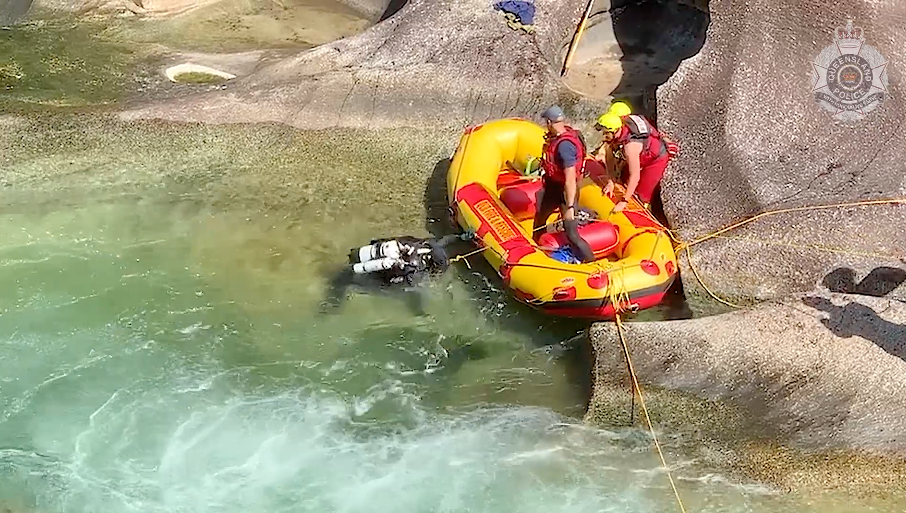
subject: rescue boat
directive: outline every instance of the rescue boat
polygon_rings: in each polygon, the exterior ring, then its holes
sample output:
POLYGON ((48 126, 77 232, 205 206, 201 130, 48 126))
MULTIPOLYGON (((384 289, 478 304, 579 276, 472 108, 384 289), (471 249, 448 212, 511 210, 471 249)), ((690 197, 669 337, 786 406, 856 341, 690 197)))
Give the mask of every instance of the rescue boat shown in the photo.
MULTIPOLYGON (((594 252, 597 260, 587 263, 571 263, 563 257, 563 248, 569 245, 564 231, 545 232, 535 244, 532 235, 537 193, 542 186, 540 177, 525 176, 521 171, 541 155, 546 129, 528 120, 513 118, 492 121, 466 128, 460 139, 447 174, 447 188, 451 214, 460 228, 473 232, 482 254, 517 300, 554 316, 607 320, 622 312, 643 310, 659 304, 677 277, 677 262, 673 244, 666 229, 634 197, 622 212, 612 213, 616 201, 620 200, 624 191, 618 185, 613 200, 602 192, 606 182, 604 167, 586 156, 585 172, 578 185, 579 208, 591 213, 592 221, 579 227, 579 232, 594 252)), ((556 212, 546 221, 553 226, 560 213, 556 212)))

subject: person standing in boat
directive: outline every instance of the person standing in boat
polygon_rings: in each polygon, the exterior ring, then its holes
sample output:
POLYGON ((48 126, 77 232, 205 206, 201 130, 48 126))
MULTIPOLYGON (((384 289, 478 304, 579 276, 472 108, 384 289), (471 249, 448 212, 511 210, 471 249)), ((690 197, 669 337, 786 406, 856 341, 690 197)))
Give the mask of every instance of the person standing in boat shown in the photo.
POLYGON ((548 217, 559 208, 563 221, 564 231, 577 257, 583 262, 590 262, 596 259, 587 242, 579 235, 576 214, 578 207, 578 183, 582 175, 586 152, 586 147, 579 132, 566 124, 564 111, 558 106, 552 106, 543 112, 542 116, 546 122, 548 131, 542 153, 541 166, 543 170, 542 187, 536 198, 536 212, 533 225, 533 239, 537 242, 542 234, 548 217))
MULTIPOLYGON (((628 205, 628 199, 635 194, 647 209, 670 161, 677 151, 676 145, 660 133, 645 117, 633 114, 620 116, 611 111, 599 117, 595 126, 603 135, 604 142, 610 145, 610 149, 625 160, 625 193, 623 198, 615 204, 613 212, 621 211, 628 205)), ((612 179, 605 185, 605 194, 611 195, 614 185, 612 179)), ((603 155, 597 155, 597 160, 606 160, 603 155)), ((608 169, 608 175, 612 176, 612 169, 608 169)))
MULTIPOLYGON (((608 178, 611 176, 623 176, 625 171, 626 163, 619 149, 614 147, 607 141, 602 139, 601 143, 590 153, 595 160, 604 165, 605 169, 609 172, 608 178)), ((609 106, 607 113, 615 114, 619 117, 623 117, 632 114, 630 105, 623 101, 616 101, 609 106)), ((600 125, 600 116, 594 127, 596 131, 600 131, 604 128, 600 125)))

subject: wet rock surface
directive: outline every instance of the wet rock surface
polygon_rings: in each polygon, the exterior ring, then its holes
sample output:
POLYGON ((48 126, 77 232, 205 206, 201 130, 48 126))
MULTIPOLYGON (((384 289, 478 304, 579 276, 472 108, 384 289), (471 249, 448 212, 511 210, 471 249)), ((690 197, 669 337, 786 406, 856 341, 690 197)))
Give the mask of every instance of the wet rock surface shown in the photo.
MULTIPOLYGON (((636 373, 644 383, 691 393, 713 400, 729 401, 749 412, 750 429, 767 437, 790 440, 791 445, 812 450, 854 448, 906 454, 906 304, 895 300, 824 292, 803 295, 741 311, 692 320, 624 324, 636 373)), ((597 357, 597 377, 603 383, 618 377, 620 383, 626 378, 626 364, 614 324, 597 324, 591 334, 597 357)))
MULTIPOLYGON (((899 64, 906 58, 906 4, 899 2, 791 2, 715 0, 710 3, 711 21, 706 42, 700 53, 684 62, 670 80, 658 90, 658 124, 680 142, 681 153, 662 182, 664 206, 670 222, 686 241, 766 210, 906 196, 906 181, 902 159, 906 146, 903 124, 906 114, 899 64), (846 24, 848 18, 864 30, 865 44, 875 47, 888 61, 888 94, 882 105, 855 124, 839 122, 813 100, 813 63, 823 49, 833 43, 833 30, 846 24)), ((902 256, 906 235, 906 205, 788 213, 766 218, 694 247, 691 258, 708 285, 718 293, 769 298, 810 290, 830 269, 845 264, 864 274, 878 266, 895 265, 902 256)), ((688 260, 681 258, 684 274, 690 276, 688 260)), ((906 298, 906 289, 900 288, 895 295, 906 298)), ((684 282, 694 288, 695 281, 687 278, 684 282)))

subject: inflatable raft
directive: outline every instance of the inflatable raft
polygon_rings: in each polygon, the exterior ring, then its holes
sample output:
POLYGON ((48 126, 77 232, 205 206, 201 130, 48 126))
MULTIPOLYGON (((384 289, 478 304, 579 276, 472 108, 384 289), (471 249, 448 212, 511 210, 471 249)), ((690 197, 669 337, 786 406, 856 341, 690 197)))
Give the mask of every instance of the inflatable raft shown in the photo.
MULTIPOLYGON (((604 167, 587 157, 585 173, 579 184, 579 207, 592 215, 592 220, 578 229, 598 259, 589 263, 571 263, 563 252, 568 243, 564 232, 544 233, 536 245, 531 236, 537 191, 541 188, 541 178, 525 176, 518 171, 542 154, 545 129, 525 119, 502 119, 467 128, 461 138, 448 170, 447 183, 451 213, 459 226, 476 234, 476 242, 484 248, 483 256, 495 269, 517 300, 552 315, 607 320, 619 312, 642 310, 659 304, 676 278, 677 264, 673 244, 664 227, 634 198, 622 212, 611 214, 615 202, 602 193, 604 167)), ((560 213, 554 212, 547 224, 555 223, 560 213)), ((617 202, 624 191, 618 187, 614 195, 617 202)))

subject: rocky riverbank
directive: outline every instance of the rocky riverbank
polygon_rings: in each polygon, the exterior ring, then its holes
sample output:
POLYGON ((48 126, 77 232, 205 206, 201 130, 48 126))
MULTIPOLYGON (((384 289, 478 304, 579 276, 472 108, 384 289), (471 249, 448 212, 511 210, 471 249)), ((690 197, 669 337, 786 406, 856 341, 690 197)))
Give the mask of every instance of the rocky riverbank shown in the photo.
MULTIPOLYGON (((642 385, 652 385, 660 423, 669 425, 683 418, 701 432, 691 437, 707 448, 711 439, 751 439, 730 458, 741 471, 788 488, 843 487, 854 493, 890 493, 890 485, 905 483, 906 405, 901 399, 906 386, 906 261, 902 252, 906 234, 906 208, 902 205, 876 205, 782 214, 766 218, 696 246, 680 259, 686 294, 708 297, 692 273, 689 258, 710 290, 730 299, 772 300, 752 308, 694 320, 627 324, 628 343, 642 385), (672 394, 714 402, 709 414, 690 414, 683 401, 657 400, 672 394)), ((760 212, 813 205, 906 197, 906 184, 898 157, 906 147, 906 138, 900 128, 906 114, 897 64, 905 57, 903 46, 893 43, 906 37, 906 5, 871 1, 822 3, 820 8, 787 2, 713 0, 709 3, 710 23, 702 51, 685 61, 658 91, 658 124, 680 142, 681 152, 663 181, 664 210, 682 239, 691 240, 760 212), (875 71, 889 77, 885 102, 859 122, 839 123, 813 100, 812 63, 824 47, 834 43, 834 28, 846 25, 847 18, 864 29, 865 43, 876 47, 891 65, 875 71)), ((605 422, 628 403, 625 360, 613 324, 599 324, 590 332, 595 362, 595 390, 587 419, 605 422)))
MULTIPOLYGON (((807 72, 815 55, 832 41, 832 28, 844 23, 853 3, 833 2, 816 7, 787 2, 713 0, 706 6, 681 2, 642 2, 678 16, 650 17, 670 27, 648 61, 626 57, 645 53, 640 18, 625 1, 602 4, 572 73, 562 83, 558 74, 565 48, 583 7, 580 3, 538 0, 534 35, 510 29, 484 0, 350 3, 360 14, 346 32, 303 41, 277 30, 280 41, 294 39, 279 52, 167 48, 144 73, 156 77, 115 107, 120 120, 282 124, 304 129, 399 129, 401 140, 414 133, 446 141, 424 154, 422 164, 436 166, 464 125, 504 116, 532 116, 551 103, 561 103, 586 128, 620 83, 683 147, 664 182, 664 207, 673 227, 686 240, 767 209, 906 195, 899 158, 906 146, 901 126, 905 111, 896 63, 906 58, 902 45, 906 16, 903 5, 867 0, 854 4, 869 41, 889 60, 889 95, 882 106, 857 125, 842 125, 814 103, 807 72), (237 76, 218 86, 174 86, 163 81, 164 68, 185 61, 212 66, 237 76), (643 101, 644 93, 664 81, 655 104, 643 101), (595 57, 602 48, 613 49, 611 60, 595 57)), ((857 474, 879 489, 903 471, 879 455, 904 455, 902 384, 904 280, 898 280, 906 223, 904 207, 876 206, 777 216, 695 247, 691 256, 706 283, 720 294, 775 300, 752 309, 703 319, 628 325, 629 340, 640 379, 661 388, 665 399, 657 422, 702 420, 705 437, 752 441, 735 458, 746 472, 792 487, 862 481, 846 476, 857 474), (877 268, 885 279, 856 283, 877 268), (821 282, 824 292, 802 296, 821 282), (826 463, 815 472, 814 457, 826 463)), ((625 367, 610 324, 592 329, 597 384, 587 418, 607 424, 625 413, 625 367)), ((391 171, 405 152, 394 140, 363 154, 362 174, 391 171)), ((287 179, 270 198, 288 204, 317 197, 314 180, 287 179)), ((143 4, 141 16, 201 13, 204 6, 176 1, 143 4)), ((688 292, 701 295, 684 256, 682 273, 688 292)), ((265 188, 253 178, 230 172, 210 176, 214 188, 225 175, 265 188)), ((24 2, 12 2, 4 12, 7 20, 22 13, 24 2)), ((3 186, 14 190, 24 177, 2 176, 3 186)), ((323 138, 314 138, 308 159, 326 158, 315 152, 323 138)), ((22 128, 23 119, 0 118, 2 125, 22 128)), ((85 99, 81 104, 112 103, 107 96, 85 99)), ((70 170, 59 170, 64 179, 83 180, 70 170)), ((179 170, 166 170, 166 180, 179 181, 179 170)), ((106 90, 104 81, 91 81, 98 91, 106 90)), ((109 69, 122 73, 125 62, 109 69)))
MULTIPOLYGON (((825 290, 724 314, 683 321, 624 323, 626 338, 636 373, 643 387, 674 391, 721 405, 736 413, 716 422, 708 416, 665 415, 676 406, 655 399, 649 407, 667 430, 680 418, 702 431, 692 437, 705 444, 712 440, 747 439, 753 441, 740 450, 738 463, 746 472, 790 488, 807 487, 820 480, 822 486, 842 486, 847 483, 885 488, 893 475, 900 476, 898 483, 906 483, 906 334, 906 303, 895 299, 829 292, 825 290), (782 457, 765 458, 766 447, 782 447, 823 461, 820 469, 788 468, 791 462, 782 457), (871 462, 885 461, 881 470, 872 466, 871 462)), ((606 423, 620 407, 628 409, 629 375, 615 324, 596 324, 590 335, 595 356, 594 391, 587 419, 606 423)), ((906 272, 889 271, 906 281, 906 272)))

